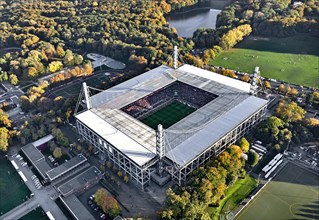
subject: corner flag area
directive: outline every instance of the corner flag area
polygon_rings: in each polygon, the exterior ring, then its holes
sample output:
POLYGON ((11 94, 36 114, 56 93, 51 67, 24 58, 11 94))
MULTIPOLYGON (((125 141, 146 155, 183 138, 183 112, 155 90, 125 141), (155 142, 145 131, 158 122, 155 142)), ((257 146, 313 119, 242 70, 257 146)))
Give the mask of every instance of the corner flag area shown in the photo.
POLYGON ((319 176, 313 172, 309 171, 290 162, 285 165, 285 166, 275 177, 245 208, 236 218, 238 220, 258 220, 271 219, 275 220, 282 219, 280 220, 303 219, 319 219, 319 176))

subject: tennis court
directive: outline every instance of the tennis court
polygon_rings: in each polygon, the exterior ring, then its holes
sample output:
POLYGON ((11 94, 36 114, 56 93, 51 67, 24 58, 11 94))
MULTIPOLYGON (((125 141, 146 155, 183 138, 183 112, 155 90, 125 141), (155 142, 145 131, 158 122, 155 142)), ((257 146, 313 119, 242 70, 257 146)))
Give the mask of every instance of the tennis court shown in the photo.
POLYGON ((259 220, 270 219, 276 220, 280 219, 282 220, 303 219, 319 219, 319 176, 314 173, 307 170, 296 165, 289 161, 285 166, 267 186, 254 199, 236 218, 238 220, 261 219, 259 220))
POLYGON ((141 120, 143 123, 154 129, 157 129, 158 124, 162 124, 164 128, 167 128, 179 121, 196 110, 196 109, 177 101, 175 101, 170 104, 163 108, 162 108, 151 115, 141 120))
POLYGON ((0 217, 3 213, 4 214, 17 206, 27 200, 28 199, 25 198, 30 196, 30 192, 26 185, 24 183, 19 175, 12 165, 10 161, 5 158, 0 158, 0 217))

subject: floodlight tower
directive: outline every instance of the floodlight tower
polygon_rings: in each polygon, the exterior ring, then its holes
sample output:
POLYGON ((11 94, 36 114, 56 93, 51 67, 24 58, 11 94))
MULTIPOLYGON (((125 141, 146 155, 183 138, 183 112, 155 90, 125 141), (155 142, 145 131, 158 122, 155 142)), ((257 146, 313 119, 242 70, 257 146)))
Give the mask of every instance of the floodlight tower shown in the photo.
POLYGON ((163 171, 163 163, 162 159, 164 156, 164 135, 163 128, 161 124, 159 124, 157 129, 156 136, 156 153, 159 157, 159 160, 157 169, 157 173, 158 173, 160 177, 163 171))
POLYGON ((178 67, 178 50, 177 46, 174 46, 173 62, 174 69, 177 69, 178 67))
POLYGON ((257 83, 258 77, 260 80, 260 73, 259 68, 260 67, 256 66, 254 71, 252 80, 251 81, 250 93, 253 95, 256 95, 257 93, 258 85, 257 87, 257 83))
POLYGON ((83 88, 85 100, 87 109, 88 111, 91 107, 91 105, 89 97, 89 89, 86 83, 87 82, 83 82, 83 88))

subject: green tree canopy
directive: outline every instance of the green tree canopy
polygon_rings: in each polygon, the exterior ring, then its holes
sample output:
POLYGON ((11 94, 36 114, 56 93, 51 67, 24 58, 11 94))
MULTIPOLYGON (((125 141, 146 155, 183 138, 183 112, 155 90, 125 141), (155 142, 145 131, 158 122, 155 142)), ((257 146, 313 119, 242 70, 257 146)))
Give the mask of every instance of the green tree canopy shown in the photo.
POLYGON ((254 151, 250 150, 248 154, 248 163, 252 166, 254 167, 258 162, 259 160, 259 155, 254 151))
POLYGON ((276 109, 277 116, 283 120, 287 122, 294 122, 301 121, 304 117, 305 116, 306 112, 303 108, 297 105, 297 103, 293 102, 287 103, 289 102, 281 101, 276 109))
POLYGON ((53 152, 53 156, 58 159, 62 157, 62 149, 60 147, 56 147, 53 152))
POLYGON ((5 127, 0 127, 0 150, 4 152, 6 152, 8 149, 9 144, 8 141, 10 137, 9 134, 9 130, 5 127))

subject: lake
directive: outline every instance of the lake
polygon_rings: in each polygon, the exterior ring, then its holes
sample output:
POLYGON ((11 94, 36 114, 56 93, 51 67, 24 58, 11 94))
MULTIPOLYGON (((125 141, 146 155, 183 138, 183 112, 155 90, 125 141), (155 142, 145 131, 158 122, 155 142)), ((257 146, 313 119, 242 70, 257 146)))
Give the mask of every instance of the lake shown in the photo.
POLYGON ((192 37, 194 32, 199 28, 203 27, 206 28, 215 28, 216 24, 217 16, 225 6, 229 4, 231 0, 212 0, 205 5, 189 9, 184 12, 177 12, 171 13, 166 16, 166 20, 168 21, 170 27, 174 27, 177 31, 179 36, 184 37, 192 37))

